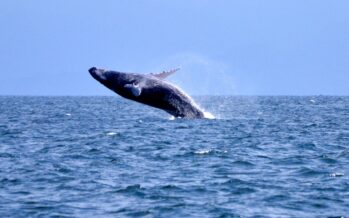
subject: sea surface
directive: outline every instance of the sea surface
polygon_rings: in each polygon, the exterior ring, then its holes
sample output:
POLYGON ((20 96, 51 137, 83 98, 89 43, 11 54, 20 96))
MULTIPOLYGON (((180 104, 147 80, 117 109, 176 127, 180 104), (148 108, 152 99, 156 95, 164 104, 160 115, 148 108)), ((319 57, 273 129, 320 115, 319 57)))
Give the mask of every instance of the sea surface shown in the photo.
POLYGON ((0 101, 0 217, 211 217, 349 217, 349 97, 312 96, 300 97, 281 96, 277 97, 240 96, 194 97, 200 106, 214 115, 217 119, 174 119, 163 111, 117 97, 27 97, 1 96, 0 101))

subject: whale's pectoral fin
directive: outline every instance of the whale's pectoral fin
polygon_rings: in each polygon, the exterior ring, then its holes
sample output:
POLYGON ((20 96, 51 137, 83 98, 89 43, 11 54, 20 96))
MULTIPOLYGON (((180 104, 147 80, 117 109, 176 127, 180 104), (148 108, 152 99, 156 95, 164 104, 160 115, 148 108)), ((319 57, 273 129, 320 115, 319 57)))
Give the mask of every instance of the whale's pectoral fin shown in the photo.
POLYGON ((131 84, 127 84, 123 87, 125 88, 131 92, 133 96, 134 95, 136 97, 140 96, 142 91, 141 87, 137 84, 133 84, 135 83, 131 84))
POLYGON ((181 68, 175 68, 177 69, 173 69, 169 71, 164 71, 160 73, 152 73, 150 74, 160 79, 164 79, 169 76, 171 75, 180 69, 181 68))

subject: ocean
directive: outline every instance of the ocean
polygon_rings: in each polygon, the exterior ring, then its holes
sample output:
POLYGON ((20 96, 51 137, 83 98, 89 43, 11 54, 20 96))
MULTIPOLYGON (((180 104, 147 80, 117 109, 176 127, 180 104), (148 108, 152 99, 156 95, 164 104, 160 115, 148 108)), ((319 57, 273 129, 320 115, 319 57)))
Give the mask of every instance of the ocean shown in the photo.
POLYGON ((214 115, 216 119, 174 119, 163 111, 117 97, 41 97, 1 96, 0 101, 0 217, 212 217, 349 217, 349 97, 319 96, 198 96, 194 98, 201 107, 214 115))

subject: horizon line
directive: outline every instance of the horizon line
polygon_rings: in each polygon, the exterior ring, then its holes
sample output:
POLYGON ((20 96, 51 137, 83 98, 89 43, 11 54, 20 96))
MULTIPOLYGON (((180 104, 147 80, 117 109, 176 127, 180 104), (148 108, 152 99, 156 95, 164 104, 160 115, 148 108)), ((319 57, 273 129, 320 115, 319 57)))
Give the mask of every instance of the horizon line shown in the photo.
MULTIPOLYGON (((349 97, 349 95, 335 94, 306 94, 302 95, 296 94, 223 94, 219 95, 213 94, 194 94, 190 96, 199 97, 349 97)), ((122 96, 114 95, 34 95, 28 94, 30 95, 24 94, 0 94, 0 97, 112 97, 123 98, 122 96)))

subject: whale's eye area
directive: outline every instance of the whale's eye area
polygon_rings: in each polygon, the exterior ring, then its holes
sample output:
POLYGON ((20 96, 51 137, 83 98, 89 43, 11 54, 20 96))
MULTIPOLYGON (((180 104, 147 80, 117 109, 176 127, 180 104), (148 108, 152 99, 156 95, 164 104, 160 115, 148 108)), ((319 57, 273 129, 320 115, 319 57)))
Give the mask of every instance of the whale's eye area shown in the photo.
POLYGON ((134 95, 136 97, 140 96, 142 91, 141 87, 139 87, 139 84, 131 83, 133 84, 128 84, 124 85, 124 89, 125 88, 133 94, 131 95, 134 95))

